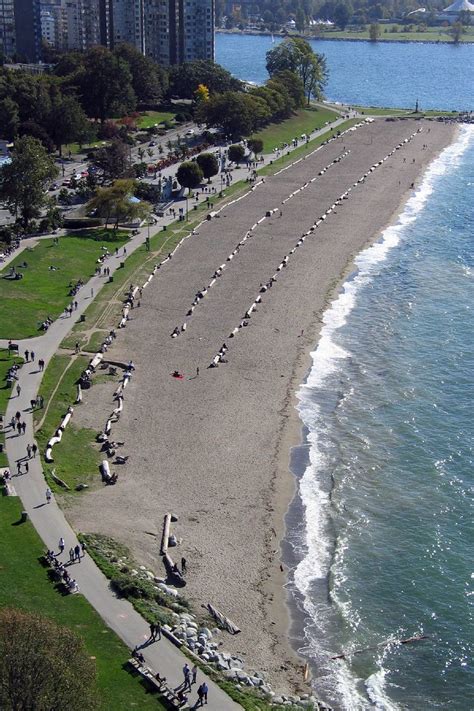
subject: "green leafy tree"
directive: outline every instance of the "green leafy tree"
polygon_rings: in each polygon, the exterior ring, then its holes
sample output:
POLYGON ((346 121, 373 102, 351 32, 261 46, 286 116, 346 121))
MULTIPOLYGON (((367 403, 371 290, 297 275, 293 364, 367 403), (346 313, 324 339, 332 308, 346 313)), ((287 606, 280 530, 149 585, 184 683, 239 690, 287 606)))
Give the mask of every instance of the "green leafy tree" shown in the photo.
POLYGON ((99 170, 103 183, 115 179, 129 176, 131 171, 130 148, 122 141, 118 139, 113 139, 110 144, 95 151, 92 163, 99 170))
POLYGON ((277 88, 282 93, 284 87, 292 102, 291 109, 294 110, 304 106, 305 100, 305 90, 301 78, 291 71, 287 70, 283 70, 274 73, 271 78, 266 84, 268 86, 277 88))
POLYGON ((195 99, 195 92, 201 84, 206 86, 211 94, 242 90, 243 86, 242 82, 232 77, 231 73, 219 65, 209 60, 196 60, 171 67, 169 81, 170 81, 169 94, 180 98, 195 99))
POLYGON ((7 95, 6 97, 0 100, 0 124, 2 137, 10 141, 13 140, 17 133, 19 124, 19 108, 17 103, 7 95))
POLYGON ((262 153, 263 149, 263 141, 260 139, 249 139, 247 142, 248 148, 253 152, 255 156, 262 153))
POLYGON ((168 88, 168 75, 165 69, 156 64, 150 57, 146 57, 133 46, 129 44, 120 44, 114 50, 114 55, 120 59, 126 62, 130 71, 132 87, 138 102, 142 104, 151 103, 155 102, 162 98, 168 88))
POLYGON ((18 226, 26 232, 31 224, 32 220, 40 216, 42 209, 46 203, 46 197, 45 193, 47 185, 59 174, 53 160, 48 155, 45 149, 38 140, 29 136, 24 136, 17 140, 13 149, 11 163, 4 165, 0 173, 0 199, 15 218, 18 226))
POLYGON ((219 165, 216 156, 212 153, 202 153, 197 156, 196 161, 201 169, 204 177, 210 182, 211 177, 217 174, 219 169, 219 165))
POLYGON ((464 30, 463 26, 461 22, 457 21, 458 22, 454 22, 451 28, 451 35, 453 39, 453 42, 457 44, 460 42, 464 30))
POLYGON ((296 74, 302 81, 308 105, 312 95, 319 99, 323 97, 323 89, 327 81, 327 70, 325 57, 314 52, 308 42, 301 38, 292 37, 284 41, 266 53, 266 68, 272 78, 277 73, 287 70, 296 74))
POLYGON ((88 202, 87 207, 88 212, 93 212, 94 215, 105 219, 105 224, 106 230, 110 220, 114 217, 116 230, 120 222, 130 222, 140 219, 144 219, 149 215, 151 208, 149 204, 145 201, 135 202, 134 197, 135 181, 130 179, 119 179, 114 182, 112 186, 105 188, 99 188, 95 196, 88 202))
POLYGON ((81 103, 88 116, 103 121, 114 116, 128 114, 136 109, 136 97, 132 87, 132 75, 127 62, 114 54, 104 47, 95 47, 86 53, 83 65, 72 80, 73 85, 78 87, 81 97, 81 103))
POLYGON ((203 173, 197 162, 189 161, 181 164, 178 169, 176 177, 180 185, 185 188, 194 189, 203 181, 203 173))
POLYGON ((229 160, 233 162, 238 163, 242 162, 245 156, 245 151, 244 147, 240 144, 234 144, 228 147, 228 156, 229 160))
POLYGON ((296 13, 295 20, 297 32, 304 32, 304 31, 306 24, 306 17, 303 9, 301 5, 300 4, 297 8, 296 13))
POLYGON ((196 120, 207 125, 221 128, 226 135, 236 139, 251 133, 258 127, 264 124, 271 116, 268 106, 260 97, 240 92, 227 92, 210 97, 208 102, 203 102, 196 110, 196 120))
POLYGON ((59 94, 53 102, 50 116, 48 122, 48 133, 54 142, 59 151, 62 156, 62 146, 69 143, 78 142, 91 132, 89 128, 90 123, 79 102, 72 96, 64 96, 59 94))
POLYGON ((379 24, 377 23, 372 23, 369 28, 369 37, 370 41, 375 42, 380 38, 381 33, 381 29, 379 24))
POLYGON ((336 24, 341 30, 345 30, 346 27, 350 19, 352 12, 351 10, 345 2, 340 2, 335 6, 333 14, 333 18, 336 24))
POLYGON ((68 709, 68 711, 91 711, 98 707, 94 689, 96 672, 94 662, 87 653, 81 639, 72 631, 38 615, 12 609, 2 609, 0 613, 0 707, 5 711, 44 711, 54 709, 68 709))

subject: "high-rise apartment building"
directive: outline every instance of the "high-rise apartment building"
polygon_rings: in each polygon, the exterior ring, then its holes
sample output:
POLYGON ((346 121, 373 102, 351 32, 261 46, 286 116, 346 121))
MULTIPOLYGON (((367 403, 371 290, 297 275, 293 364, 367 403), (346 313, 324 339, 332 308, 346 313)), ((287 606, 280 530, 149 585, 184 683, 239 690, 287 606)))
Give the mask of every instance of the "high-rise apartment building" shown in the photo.
POLYGON ((14 56, 16 49, 15 18, 14 5, 14 0, 0 0, 0 53, 6 57, 14 56))
POLYGON ((0 0, 0 49, 8 58, 16 54, 29 62, 38 62, 41 57, 41 42, 44 41, 60 50, 84 50, 97 45, 113 47, 121 43, 129 43, 145 55, 166 66, 196 59, 214 59, 214 28, 215 0, 0 0))

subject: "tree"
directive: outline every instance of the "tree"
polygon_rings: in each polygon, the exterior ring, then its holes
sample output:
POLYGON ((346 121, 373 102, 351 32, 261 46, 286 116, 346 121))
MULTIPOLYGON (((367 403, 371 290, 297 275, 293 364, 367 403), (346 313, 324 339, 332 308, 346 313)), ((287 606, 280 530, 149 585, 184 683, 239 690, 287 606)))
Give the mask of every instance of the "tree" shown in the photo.
POLYGON ((107 228, 109 220, 113 217, 115 218, 115 229, 117 229, 119 222, 130 222, 139 219, 145 219, 148 215, 151 208, 149 204, 143 201, 139 201, 134 197, 135 181, 128 179, 119 179, 114 182, 112 186, 105 188, 99 188, 96 194, 87 204, 87 212, 93 212, 97 216, 105 219, 105 227, 107 228))
POLYGON ((54 99, 48 123, 48 133, 51 137, 59 151, 59 155, 62 155, 62 145, 79 141, 91 134, 90 123, 79 102, 72 96, 64 96, 60 94, 54 99))
POLYGON ((342 30, 345 30, 350 18, 352 13, 348 6, 345 2, 339 2, 336 6, 333 13, 333 18, 338 27, 342 30))
POLYGON ((236 163, 240 163, 244 159, 245 155, 245 151, 244 147, 240 144, 234 144, 228 147, 228 156, 229 160, 236 163))
POLYGON ((292 102, 292 110, 297 109, 303 106, 305 102, 305 90, 301 78, 291 71, 287 70, 283 70, 277 72, 272 75, 271 79, 267 82, 267 86, 277 86, 281 93, 283 87, 285 88, 292 102))
POLYGON ((463 26, 461 22, 457 21, 458 22, 454 22, 451 28, 451 34, 453 38, 453 42, 457 44, 459 43, 464 30, 463 26))
POLYGON ((242 82, 236 79, 225 69, 218 64, 209 60, 198 60, 191 62, 186 62, 180 65, 171 66, 169 79, 170 83, 169 92, 170 96, 175 96, 179 98, 194 99, 194 93, 200 84, 205 85, 211 94, 242 90, 243 86, 242 82))
POLYGON ((301 79, 307 99, 308 106, 312 95, 319 99, 323 97, 323 89, 327 81, 327 70, 325 57, 314 52, 308 42, 301 38, 293 37, 285 40, 266 53, 266 68, 272 78, 276 73, 288 70, 294 73, 301 79))
POLYGON ((304 32, 304 31, 306 24, 306 19, 305 14, 303 9, 300 4, 296 11, 295 24, 296 22, 296 29, 300 32, 304 32))
POLYGON ((68 709, 68 711, 90 711, 98 707, 94 691, 95 683, 95 663, 87 653, 81 639, 71 630, 38 615, 12 609, 2 609, 0 613, 0 707, 5 711, 45 711, 51 709, 68 709))
POLYGON ((19 108, 17 103, 8 96, 0 100, 0 123, 2 135, 2 138, 12 141, 17 134, 19 122, 19 108))
POLYGON ((210 94, 208 87, 204 84, 199 84, 197 88, 194 93, 194 97, 197 104, 208 101, 210 94))
POLYGON ((84 62, 82 68, 71 78, 71 83, 79 89, 82 105, 88 116, 103 121, 114 116, 127 114, 136 108, 136 97, 132 87, 132 75, 127 62, 114 54, 104 47, 97 46, 88 51, 84 56, 84 62))
POLYGON ((12 161, 4 166, 0 172, 0 202, 4 203, 20 227, 26 232, 32 220, 40 216, 41 210, 46 202, 45 188, 58 174, 58 170, 42 145, 38 140, 29 136, 24 136, 17 140, 12 151, 12 161))
POLYGON ((247 142, 248 148, 253 152, 255 156, 260 153, 261 154, 263 150, 263 141, 260 139, 249 139, 247 142))
POLYGON ((219 167, 218 161, 216 157, 213 153, 203 153, 197 156, 196 161, 201 169, 204 177, 210 182, 210 178, 218 173, 219 167))
POLYGON ((372 23, 369 28, 369 35, 370 41, 375 42, 378 40, 381 34, 381 29, 379 24, 377 23, 372 23))
POLYGON ((156 102, 164 95, 168 88, 168 76, 167 72, 150 58, 145 56, 132 45, 128 44, 120 44, 114 50, 114 55, 120 59, 126 62, 130 71, 132 87, 138 102, 144 104, 156 102))
POLYGON ((118 139, 113 139, 109 145, 95 151, 94 157, 92 163, 101 173, 103 182, 123 177, 125 177, 130 174, 131 163, 130 156, 130 149, 124 142, 118 139))
POLYGON ((179 166, 176 177, 180 185, 183 187, 191 189, 195 188, 203 181, 203 173, 198 163, 193 161, 187 161, 189 162, 184 162, 179 166))
POLYGON ((267 105, 260 97, 242 92, 227 92, 210 97, 211 98, 196 108, 196 120, 209 126, 220 127, 226 135, 236 139, 249 134, 256 128, 268 121, 271 115, 267 105))

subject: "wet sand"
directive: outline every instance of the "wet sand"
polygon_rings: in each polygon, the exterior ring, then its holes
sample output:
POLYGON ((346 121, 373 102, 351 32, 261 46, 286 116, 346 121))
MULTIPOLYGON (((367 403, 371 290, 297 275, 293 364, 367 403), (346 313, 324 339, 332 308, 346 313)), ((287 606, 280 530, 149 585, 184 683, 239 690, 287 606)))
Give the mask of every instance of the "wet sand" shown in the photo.
MULTIPOLYGON (((288 643, 289 617, 285 602, 286 571, 280 571, 280 542, 284 535, 284 516, 294 492, 294 479, 289 470, 290 449, 301 441, 294 394, 309 368, 309 354, 317 342, 323 312, 352 266, 354 256, 392 221, 428 162, 453 138, 454 128, 433 122, 379 120, 339 139, 277 176, 270 177, 247 198, 225 209, 219 218, 203 225, 156 275, 109 352, 111 360, 133 360, 137 369, 126 391, 123 416, 113 429, 113 439, 126 441, 123 452, 131 457, 121 469, 119 485, 95 489, 69 503, 67 515, 78 530, 108 534, 130 546, 139 561, 164 574, 158 555, 163 514, 171 510, 179 519, 173 530, 182 543, 172 554, 188 559, 186 594, 197 607, 210 601, 243 630, 235 638, 222 632, 223 648, 246 658, 246 668, 263 671, 280 692, 300 685, 302 664, 288 643), (284 257, 321 214, 366 171, 422 125, 424 130, 371 174, 299 247, 249 320, 234 339, 228 337, 284 257), (196 292, 208 285, 216 269, 226 262, 226 269, 189 319, 185 317, 196 292), (231 263, 225 260, 252 225, 270 209, 283 207, 259 225, 231 263), (283 206, 282 201, 345 151, 351 152, 283 206), (207 367, 224 341, 229 348, 226 362, 211 370, 207 367), (186 321, 188 329, 176 339, 169 338, 172 330, 186 321), (182 381, 170 377, 175 368, 184 374, 182 381)), ((75 424, 89 424, 100 430, 112 406, 112 389, 99 385, 87 393, 82 412, 76 409, 75 424)))

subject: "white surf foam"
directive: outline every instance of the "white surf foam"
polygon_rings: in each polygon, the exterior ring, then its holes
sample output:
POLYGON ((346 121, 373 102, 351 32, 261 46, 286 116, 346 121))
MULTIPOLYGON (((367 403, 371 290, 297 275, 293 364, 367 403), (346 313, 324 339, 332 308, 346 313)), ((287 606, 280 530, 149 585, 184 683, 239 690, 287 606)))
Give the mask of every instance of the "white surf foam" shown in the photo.
MULTIPOLYGON (((311 619, 316 622, 320 607, 310 598, 312 582, 327 577, 331 566, 333 546, 328 534, 331 515, 329 494, 324 488, 321 475, 327 461, 324 451, 324 424, 321 409, 317 403, 318 390, 326 384, 329 377, 343 367, 350 354, 335 341, 336 334, 346 323, 357 302, 358 293, 377 275, 388 255, 403 239, 407 227, 413 223, 426 204, 441 176, 456 169, 460 159, 474 138, 474 126, 463 126, 460 130, 456 141, 444 150, 428 167, 419 187, 409 199, 396 224, 386 229, 376 243, 361 252, 355 260, 356 270, 355 275, 343 284, 340 294, 332 303, 323 316, 323 326, 317 348, 311 353, 312 367, 306 381, 297 393, 299 414, 303 423, 308 429, 308 440, 310 444, 309 463, 299 483, 299 490, 304 512, 304 538, 305 554, 294 571, 294 584, 302 596, 304 608, 311 619)), ((334 686, 343 708, 349 710, 360 708, 360 697, 357 687, 357 679, 351 675, 350 670, 344 663, 335 676, 334 686)), ((377 708, 390 710, 395 709, 384 696, 385 675, 381 668, 366 684, 367 694, 377 708)), ((350 623, 351 610, 345 605, 338 604, 337 594, 334 601, 345 620, 350 623)))

